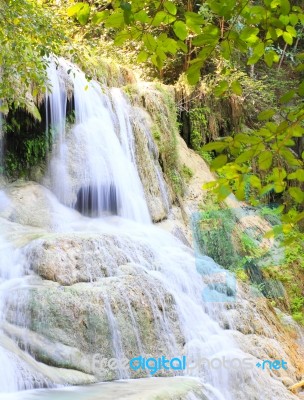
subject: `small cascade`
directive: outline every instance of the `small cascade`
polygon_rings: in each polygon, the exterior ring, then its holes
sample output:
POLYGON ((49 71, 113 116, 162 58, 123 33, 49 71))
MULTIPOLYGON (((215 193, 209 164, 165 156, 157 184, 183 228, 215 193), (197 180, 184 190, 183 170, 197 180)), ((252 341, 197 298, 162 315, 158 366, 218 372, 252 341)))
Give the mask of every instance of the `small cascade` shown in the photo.
POLYGON ((161 194, 164 206, 167 213, 168 213, 170 209, 170 205, 169 196, 166 184, 159 166, 156 166, 155 164, 155 169, 158 181, 161 194))
MULTIPOLYGON (((117 360, 122 360, 126 358, 124 354, 122 343, 121 335, 115 318, 111 306, 110 300, 105 294, 104 300, 106 313, 109 324, 112 339, 112 343, 113 351, 114 355, 117 360)), ((125 379, 130 378, 128 371, 124 367, 123 365, 117 365, 117 379, 125 379)))
POLYGON ((51 113, 55 110, 55 116, 51 121, 55 126, 54 130, 59 132, 58 137, 54 137, 55 143, 50 163, 50 177, 52 189, 63 204, 74 207, 83 214, 91 217, 112 214, 142 222, 149 222, 150 218, 147 206, 145 202, 143 190, 138 174, 134 156, 134 140, 130 124, 125 114, 126 104, 118 88, 109 92, 105 92, 98 83, 86 79, 85 74, 73 65, 59 58, 57 68, 54 60, 49 68, 50 82, 55 89, 48 97, 51 113), (72 88, 75 107, 75 123, 68 127, 65 126, 65 110, 68 96, 67 85, 72 88), (112 98, 114 105, 114 111, 112 105, 112 98))
MULTIPOLYGON (((6 314, 6 306, 8 298, 14 297, 14 292, 22 283, 21 277, 24 275, 24 266, 21 253, 13 248, 5 239, 0 229, 0 252, 1 256, 0 261, 0 358, 1 362, 0 371, 0 385, 1 391, 8 392, 13 392, 21 389, 30 388, 32 387, 26 384, 25 378, 22 372, 20 361, 17 356, 2 346, 4 335, 2 329, 2 325, 5 320, 6 314)), ((9 201, 4 194, 0 190, 0 211, 9 205, 9 201)), ((23 316, 17 316, 20 320, 23 316)))

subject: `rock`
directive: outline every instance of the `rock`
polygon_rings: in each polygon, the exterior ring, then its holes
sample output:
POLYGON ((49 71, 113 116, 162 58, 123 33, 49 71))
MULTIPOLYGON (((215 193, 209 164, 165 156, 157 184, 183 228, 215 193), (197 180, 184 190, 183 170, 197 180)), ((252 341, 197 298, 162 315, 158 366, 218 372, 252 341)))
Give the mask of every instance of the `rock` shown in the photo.
POLYGON ((300 391, 300 390, 304 388, 304 380, 301 381, 289 387, 289 390, 294 393, 296 393, 300 391))
POLYGON ((168 193, 167 185, 163 177, 158 160, 159 154, 151 133, 152 125, 151 116, 141 108, 137 108, 133 107, 132 118, 136 150, 136 157, 140 178, 144 188, 145 196, 152 219, 155 222, 161 221, 167 217, 171 204, 171 200, 168 193))
POLYGON ((71 285, 81 282, 93 282, 100 278, 116 275, 119 267, 132 261, 139 264, 143 261, 153 264, 154 260, 154 256, 150 248, 123 235, 119 237, 110 234, 98 235, 91 234, 88 236, 74 233, 67 235, 62 234, 50 235, 34 241, 27 247, 26 254, 30 267, 39 275, 45 279, 54 281, 64 285, 71 285))
MULTIPOLYGON (((134 267, 126 267, 120 276, 104 278, 91 284, 81 283, 64 287, 55 282, 35 280, 29 277, 27 288, 20 289, 10 301, 6 318, 10 324, 6 329, 7 333, 19 340, 24 337, 26 346, 37 360, 56 367, 77 370, 86 374, 93 375, 99 380, 112 380, 119 377, 146 377, 146 371, 133 371, 119 367, 114 369, 104 368, 101 359, 122 358, 130 359, 143 354, 158 357, 164 355, 173 357, 182 353, 184 339, 182 334, 173 298, 153 276, 138 269, 134 275, 134 267), (16 306, 26 322, 27 335, 23 336, 19 328, 10 326, 18 322, 14 318, 16 306)), ((172 375, 172 371, 160 371, 159 375, 172 375)))
POLYGON ((42 186, 34 182, 29 182, 17 181, 7 186, 4 191, 10 202, 2 211, 0 209, 0 216, 14 222, 24 225, 28 225, 41 228, 46 228, 51 226, 51 209, 50 192, 42 186))
POLYGON ((30 387, 38 388, 45 387, 53 387, 57 384, 64 385, 70 385, 89 384, 96 383, 96 379, 93 375, 86 374, 77 370, 61 368, 56 368, 37 361, 26 352, 21 350, 14 341, 1 333, 0 334, 0 345, 10 356, 14 363, 16 371, 18 371, 19 376, 18 378, 19 390, 26 389, 30 387))

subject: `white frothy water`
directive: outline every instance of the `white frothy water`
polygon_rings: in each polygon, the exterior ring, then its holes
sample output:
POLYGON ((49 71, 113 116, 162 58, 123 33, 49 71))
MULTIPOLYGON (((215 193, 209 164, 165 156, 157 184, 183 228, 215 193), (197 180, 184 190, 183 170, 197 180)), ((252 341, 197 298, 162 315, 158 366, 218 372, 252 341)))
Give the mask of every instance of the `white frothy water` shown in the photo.
POLYGON ((137 170, 134 153, 134 139, 129 120, 124 113, 125 107, 125 101, 120 91, 116 89, 105 95, 100 85, 93 81, 88 82, 84 74, 74 66, 60 58, 60 69, 53 66, 49 68, 50 79, 56 90, 49 95, 49 101, 55 111, 56 123, 60 128, 61 134, 55 145, 50 171, 52 187, 61 202, 70 206, 76 205, 77 210, 91 216, 98 216, 104 213, 113 213, 123 217, 142 222, 150 222, 148 209, 144 198, 144 194, 137 170), (67 94, 62 75, 73 88, 73 92, 75 107, 75 124, 68 130, 64 128, 64 123, 59 121, 66 106, 67 94), (111 93, 113 98, 115 112, 113 111, 111 93))
MULTIPOLYGON (((0 339, 3 334, 1 326, 5 318, 6 304, 8 297, 14 295, 14 291, 21 283, 20 278, 23 274, 23 267, 22 258, 19 251, 13 248, 13 246, 4 238, 0 225, 0 309, 0 339)), ((12 392, 25 387, 19 367, 18 363, 14 355, 0 345, 0 391, 8 392, 12 392)), ((9 200, 2 190, 0 192, 0 212, 5 210, 10 204, 9 200)))

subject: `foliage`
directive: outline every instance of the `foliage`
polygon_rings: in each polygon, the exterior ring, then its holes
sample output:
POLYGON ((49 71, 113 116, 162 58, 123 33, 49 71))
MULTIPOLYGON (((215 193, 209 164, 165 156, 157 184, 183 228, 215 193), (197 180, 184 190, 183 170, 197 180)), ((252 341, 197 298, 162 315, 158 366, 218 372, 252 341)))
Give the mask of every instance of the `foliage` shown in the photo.
POLYGON ((2 98, 1 112, 7 113, 9 107, 26 107, 36 118, 40 118, 38 111, 34 104, 33 100, 39 92, 44 91, 46 86, 45 82, 47 62, 47 56, 52 53, 57 51, 60 45, 65 39, 59 24, 50 12, 46 9, 36 0, 0 0, 0 63, 1 67, 0 76, 0 101, 2 98))
POLYGON ((302 247, 298 244, 294 244, 293 246, 289 246, 284 249, 284 257, 282 261, 279 265, 270 266, 265 268, 265 273, 273 280, 282 282, 287 293, 290 303, 290 310, 293 317, 296 321, 304 325, 304 299, 303 295, 304 285, 303 286, 304 278, 304 260, 302 247))
POLYGON ((48 136, 45 131, 45 121, 39 121, 25 111, 20 109, 15 111, 11 110, 3 124, 3 130, 6 136, 5 145, 4 163, 5 169, 5 175, 10 178, 28 177, 32 168, 43 164, 45 160, 48 148, 50 144, 50 135, 48 136))
POLYGON ((186 182, 189 182, 193 176, 194 173, 193 172, 191 169, 191 168, 184 164, 182 167, 181 171, 182 175, 186 182))
POLYGON ((236 222, 232 212, 228 209, 219 209, 213 206, 209 207, 204 206, 205 210, 200 213, 199 229, 198 234, 198 243, 203 254, 205 254, 212 258, 219 264, 226 268, 230 268, 233 270, 238 265, 240 258, 235 248, 233 241, 233 232, 236 222))

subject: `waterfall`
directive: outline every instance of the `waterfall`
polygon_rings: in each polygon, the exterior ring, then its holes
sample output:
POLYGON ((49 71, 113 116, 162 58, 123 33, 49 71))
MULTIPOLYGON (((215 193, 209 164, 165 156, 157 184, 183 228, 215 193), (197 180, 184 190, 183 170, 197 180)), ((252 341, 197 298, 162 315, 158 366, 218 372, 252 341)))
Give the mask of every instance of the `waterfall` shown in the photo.
MULTIPOLYGON (((101 87, 97 82, 87 80, 85 74, 72 64, 62 59, 50 61, 48 73, 51 88, 46 97, 47 116, 53 141, 45 183, 57 197, 50 197, 50 212, 54 225, 41 234, 42 239, 33 239, 30 246, 23 253, 11 248, 4 235, 0 236, 0 249, 2 257, 0 265, 1 284, 0 311, 0 321, 5 320, 4 309, 8 294, 15 285, 27 283, 29 289, 38 287, 42 280, 30 281, 23 256, 26 252, 39 247, 47 250, 56 244, 42 246, 43 240, 52 240, 60 230, 59 242, 69 235, 71 244, 76 248, 76 239, 86 240, 91 233, 98 237, 101 245, 93 248, 92 253, 100 255, 99 275, 95 280, 90 265, 86 265, 89 281, 82 280, 73 291, 82 290, 85 285, 92 285, 104 310, 111 338, 109 353, 121 359, 132 353, 127 347, 130 339, 124 337, 121 328, 123 323, 129 323, 131 327, 128 335, 133 336, 137 351, 145 351, 143 340, 132 303, 126 296, 134 289, 135 275, 127 275, 125 286, 118 286, 118 278, 123 276, 123 266, 139 273, 139 283, 137 288, 147 303, 157 330, 154 334, 162 342, 162 348, 154 351, 168 351, 164 356, 171 357, 181 356, 176 352, 181 351, 187 358, 190 367, 202 358, 208 361, 218 360, 249 359, 255 364, 256 359, 241 350, 228 332, 220 327, 215 314, 214 302, 226 300, 234 293, 233 278, 229 275, 227 286, 209 280, 210 275, 220 274, 223 270, 211 259, 201 254, 197 248, 193 251, 170 234, 152 225, 138 171, 133 131, 128 112, 130 105, 120 90, 101 87), (129 312, 125 321, 115 315, 120 306, 111 301, 111 296, 116 289, 129 312), (75 105, 75 117, 66 123, 66 111, 69 100, 75 105), (168 303, 172 308, 177 320, 166 314, 168 303), (107 260, 101 273, 102 260, 107 260), (123 259, 120 263, 115 258, 123 259)), ((207 364, 198 364, 197 368, 190 369, 187 374, 198 377, 204 382, 205 394, 208 400, 246 400, 261 399, 270 400, 278 398, 282 392, 287 400, 291 398, 285 395, 283 385, 257 370, 227 369, 223 364, 213 369, 207 364)), ((30 387, 21 383, 24 375, 20 376, 17 365, 5 349, 0 349, 0 357, 7 376, 0 373, 0 391, 5 392, 30 387)), ((68 293, 69 286, 57 285, 56 296, 68 293)), ((116 378, 127 378, 131 376, 124 369, 118 368, 116 378)), ((81 271, 80 259, 82 249, 78 249, 76 266, 77 272, 81 271)), ((77 309, 85 299, 80 297, 72 310, 77 313, 77 309)), ((44 289, 54 288, 56 283, 49 279, 44 289)), ((30 314, 24 301, 19 301, 21 309, 30 314)), ((52 304, 52 316, 56 315, 56 304, 52 304)), ((0 193, 0 203, 5 203, 6 197, 0 193)), ((163 187, 161 191, 164 198, 168 196, 163 187)), ((164 181, 158 170, 158 180, 164 181)), ((45 319, 44 309, 39 310, 45 319)), ((63 262, 64 249, 60 256, 63 262)))
POLYGON ((87 80, 84 73, 70 63, 60 59, 57 68, 54 60, 49 68, 50 83, 55 90, 48 95, 51 113, 52 129, 57 132, 54 138, 55 144, 50 163, 50 179, 53 190, 63 204, 74 206, 79 211, 86 215, 95 217, 107 214, 114 214, 141 222, 149 222, 150 218, 134 157, 134 140, 129 120, 124 113, 125 105, 123 97, 118 88, 110 91, 103 88, 96 82, 87 80), (68 127, 65 126, 65 112, 68 95, 68 85, 72 87, 75 107, 75 123, 68 127))
MULTIPOLYGON (((2 230, 0 228, 0 252, 1 256, 0 261, 0 358, 1 362, 0 369, 0 391, 9 392, 31 387, 26 384, 19 360, 12 352, 1 346, 3 345, 4 335, 2 329, 2 324, 5 320, 6 308, 6 303, 8 298, 14 295, 15 288, 22 284, 21 276, 22 278, 24 270, 24 265, 22 256, 18 250, 14 249, 12 245, 4 239, 2 230)), ((1 190, 0 192, 0 212, 4 209, 9 206, 9 200, 1 190)))

